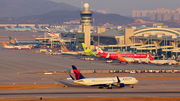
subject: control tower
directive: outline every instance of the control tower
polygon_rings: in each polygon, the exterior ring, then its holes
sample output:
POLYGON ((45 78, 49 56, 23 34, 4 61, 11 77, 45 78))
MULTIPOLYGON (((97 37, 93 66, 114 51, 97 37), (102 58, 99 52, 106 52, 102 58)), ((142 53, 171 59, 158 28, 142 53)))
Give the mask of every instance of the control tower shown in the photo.
POLYGON ((80 12, 81 18, 80 22, 82 26, 82 33, 83 31, 85 35, 84 36, 84 41, 88 48, 90 48, 90 44, 91 40, 90 41, 91 35, 90 30, 92 22, 92 15, 93 11, 89 10, 89 5, 90 4, 86 3, 84 5, 84 10, 81 10, 80 12))

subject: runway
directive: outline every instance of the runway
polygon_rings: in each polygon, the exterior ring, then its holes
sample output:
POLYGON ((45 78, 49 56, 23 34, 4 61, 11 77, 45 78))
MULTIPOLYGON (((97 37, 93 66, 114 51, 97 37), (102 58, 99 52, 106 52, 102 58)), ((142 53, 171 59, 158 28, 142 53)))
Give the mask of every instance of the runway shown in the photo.
MULTIPOLYGON (((62 71, 66 71, 67 69, 71 69, 71 65, 75 65, 79 69, 123 69, 128 68, 139 69, 156 68, 154 69, 163 68, 177 68, 179 69, 180 67, 170 66, 158 66, 150 64, 136 64, 138 65, 130 64, 126 65, 118 64, 118 61, 112 64, 107 62, 106 64, 104 60, 92 61, 87 61, 81 60, 75 56, 65 55, 49 55, 34 53, 33 50, 16 50, 2 49, 2 45, 0 48, 0 88, 2 84, 3 85, 23 85, 32 84, 30 85, 37 84, 61 84, 68 85, 68 87, 66 88, 32 89, 6 90, 0 90, 0 99, 7 98, 37 98, 41 97, 46 98, 57 98, 90 97, 147 97, 180 97, 180 80, 163 80, 165 79, 159 80, 139 80, 138 84, 134 86, 134 88, 127 87, 121 88, 113 87, 113 89, 98 89, 98 87, 92 87, 70 86, 75 83, 65 80, 70 77, 68 74, 50 75, 34 74, 30 72, 40 72, 51 71, 55 72, 62 71)), ((112 74, 83 74, 86 78, 97 77, 112 77, 116 76, 123 77, 145 77, 143 78, 150 77, 167 77, 171 78, 175 77, 179 77, 179 73, 165 73, 137 74, 117 73, 112 74)))
POLYGON ((46 98, 52 98, 50 97, 57 98, 64 98, 69 97, 67 98, 84 97, 82 98, 87 97, 179 97, 180 91, 178 91, 158 90, 151 91, 146 89, 139 90, 139 88, 131 89, 133 88, 121 88, 105 89, 87 88, 81 88, 77 87, 79 88, 70 88, 52 89, 41 89, 27 90, 3 91, 3 93, 0 93, 0 98, 20 98, 18 97, 27 98, 37 98, 41 97, 46 98))

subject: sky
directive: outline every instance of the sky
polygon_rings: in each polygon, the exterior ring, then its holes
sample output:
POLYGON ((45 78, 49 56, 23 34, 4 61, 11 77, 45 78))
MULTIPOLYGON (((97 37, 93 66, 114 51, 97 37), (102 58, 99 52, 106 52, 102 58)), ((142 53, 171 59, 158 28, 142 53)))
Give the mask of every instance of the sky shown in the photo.
POLYGON ((165 8, 175 10, 178 8, 180 8, 180 0, 50 0, 58 3, 63 2, 74 6, 77 7, 81 8, 81 1, 83 1, 83 3, 89 3, 89 5, 90 9, 99 10, 106 10, 109 12, 107 13, 112 13, 119 14, 125 16, 131 16, 132 14, 132 10, 156 10, 158 8, 165 8))

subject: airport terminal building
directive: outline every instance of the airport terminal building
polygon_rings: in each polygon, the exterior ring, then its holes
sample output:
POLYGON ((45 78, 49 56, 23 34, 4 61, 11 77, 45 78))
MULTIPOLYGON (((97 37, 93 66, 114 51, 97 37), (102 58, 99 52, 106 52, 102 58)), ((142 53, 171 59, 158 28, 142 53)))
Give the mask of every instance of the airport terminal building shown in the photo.
POLYGON ((107 31, 97 34, 92 34, 92 38, 96 43, 96 45, 98 41, 100 43, 98 43, 100 47, 106 50, 112 51, 119 50, 123 51, 124 50, 130 51, 134 51, 138 53, 145 53, 150 52, 151 54, 155 54, 159 55, 164 54, 167 58, 172 56, 173 55, 177 57, 179 54, 180 56, 179 50, 180 52, 180 28, 170 28, 162 26, 157 26, 155 27, 129 27, 128 29, 128 27, 117 29, 111 29, 107 31))

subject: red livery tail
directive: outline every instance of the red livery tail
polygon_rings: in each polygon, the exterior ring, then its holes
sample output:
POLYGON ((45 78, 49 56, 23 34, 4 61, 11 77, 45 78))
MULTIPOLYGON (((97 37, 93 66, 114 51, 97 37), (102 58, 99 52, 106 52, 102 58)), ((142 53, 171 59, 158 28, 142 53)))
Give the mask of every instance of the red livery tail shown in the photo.
POLYGON ((102 51, 100 47, 99 49, 99 46, 96 45, 95 48, 96 46, 96 50, 98 54, 99 54, 106 53, 102 51))
POLYGON ((154 59, 153 58, 150 53, 148 53, 150 61, 151 60, 156 60, 154 59))
POLYGON ((75 78, 77 80, 85 78, 73 64, 72 67, 72 68, 74 72, 75 78))

